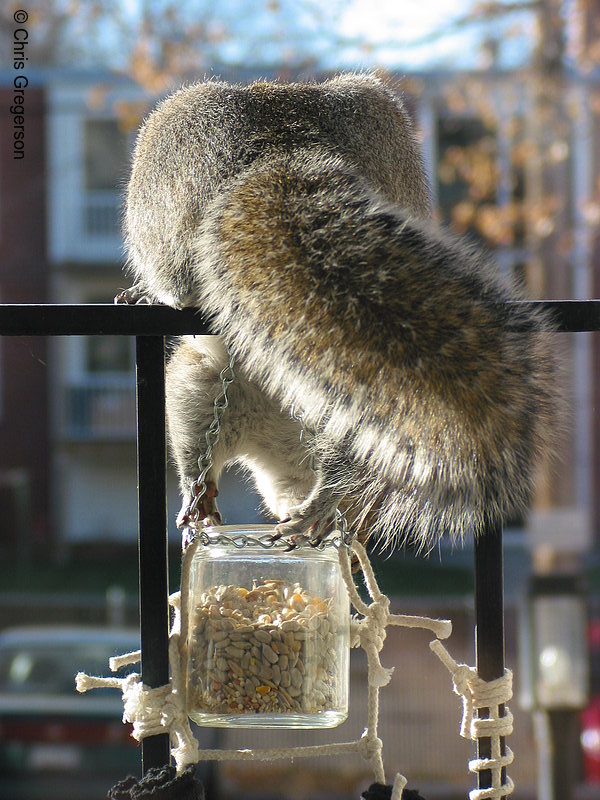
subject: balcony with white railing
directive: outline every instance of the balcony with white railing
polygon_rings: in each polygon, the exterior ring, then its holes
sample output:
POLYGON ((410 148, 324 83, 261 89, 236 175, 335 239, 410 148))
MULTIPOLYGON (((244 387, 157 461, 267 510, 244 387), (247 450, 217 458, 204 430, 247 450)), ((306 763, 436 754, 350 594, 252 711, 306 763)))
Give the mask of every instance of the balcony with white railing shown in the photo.
POLYGON ((79 222, 81 235, 88 240, 110 240, 120 242, 121 231, 120 226, 120 208, 121 200, 117 193, 111 190, 106 191, 89 191, 83 194, 81 213, 79 222))
POLYGON ((130 377, 89 376, 77 381, 72 381, 63 387, 59 405, 60 424, 59 429, 62 438, 68 441, 133 441, 135 437, 135 384, 130 377))
POLYGON ((123 185, 129 170, 129 155, 133 133, 125 128, 113 108, 119 96, 133 102, 134 97, 116 90, 98 107, 89 105, 89 94, 94 84, 57 84, 49 91, 48 145, 49 181, 48 185, 49 249, 51 261, 57 265, 119 263, 122 259, 122 241, 120 219, 123 185))

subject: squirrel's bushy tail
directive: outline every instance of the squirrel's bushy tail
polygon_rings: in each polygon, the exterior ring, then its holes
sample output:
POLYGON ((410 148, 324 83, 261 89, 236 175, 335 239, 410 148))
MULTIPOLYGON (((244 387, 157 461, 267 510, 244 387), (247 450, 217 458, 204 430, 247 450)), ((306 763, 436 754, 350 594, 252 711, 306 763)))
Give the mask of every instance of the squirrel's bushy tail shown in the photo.
POLYGON ((309 150, 254 167, 230 185, 205 216, 197 243, 198 300, 252 377, 284 403, 302 407, 307 421, 317 432, 317 448, 322 456, 343 454, 348 471, 337 480, 356 490, 375 533, 388 541, 396 534, 425 543, 445 532, 455 536, 470 528, 476 532, 524 508, 529 499, 536 465, 550 444, 555 406, 555 386, 546 322, 523 305, 506 303, 520 297, 499 278, 482 253, 443 234, 383 200, 335 158, 309 150))

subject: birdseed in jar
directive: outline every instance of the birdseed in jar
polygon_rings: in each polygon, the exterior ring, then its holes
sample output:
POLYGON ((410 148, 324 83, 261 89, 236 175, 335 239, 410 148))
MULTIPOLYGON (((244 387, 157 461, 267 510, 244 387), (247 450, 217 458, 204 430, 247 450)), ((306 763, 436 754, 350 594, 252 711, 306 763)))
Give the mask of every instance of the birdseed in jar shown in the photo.
POLYGON ((291 584, 281 580, 265 580, 249 589, 230 585, 214 586, 203 592, 194 608, 190 610, 190 632, 188 650, 188 708, 193 719, 195 713, 221 715, 288 714, 317 714, 341 708, 344 703, 337 662, 338 637, 343 635, 343 623, 333 611, 331 598, 323 598, 310 593, 298 583, 291 584))

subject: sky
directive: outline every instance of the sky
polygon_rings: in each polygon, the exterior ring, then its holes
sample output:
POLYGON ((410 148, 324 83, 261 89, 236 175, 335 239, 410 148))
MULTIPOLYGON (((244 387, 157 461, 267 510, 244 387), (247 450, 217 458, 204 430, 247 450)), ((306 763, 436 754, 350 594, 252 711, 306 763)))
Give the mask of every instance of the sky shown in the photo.
MULTIPOLYGON (((182 0, 179 8, 191 17, 201 15, 216 32, 227 31, 219 52, 225 62, 274 64, 313 58, 323 67, 369 67, 375 65, 404 68, 408 70, 439 66, 465 67, 490 66, 483 62, 479 43, 487 34, 501 41, 500 59, 503 66, 514 66, 526 59, 532 39, 532 16, 526 13, 512 14, 502 21, 475 24, 455 30, 452 24, 476 5, 475 0, 261 0, 252 3, 247 0, 191 1, 182 0)), ((158 9, 170 0, 124 0, 123 7, 133 19, 143 6, 158 9)))
POLYGON ((379 56, 383 62, 389 64, 401 59, 408 65, 418 68, 440 64, 456 64, 460 62, 466 66, 476 66, 481 56, 476 43, 483 32, 501 37, 503 43, 503 56, 513 61, 525 52, 526 41, 530 41, 531 27, 529 14, 513 15, 503 23, 496 22, 492 25, 475 24, 455 31, 450 30, 453 23, 471 10, 474 4, 472 0, 399 0, 353 0, 348 3, 341 20, 341 33, 350 36, 366 36, 369 40, 382 45, 379 56), (441 31, 447 31, 443 36, 434 36, 441 31), (384 46, 392 40, 395 46, 384 46))

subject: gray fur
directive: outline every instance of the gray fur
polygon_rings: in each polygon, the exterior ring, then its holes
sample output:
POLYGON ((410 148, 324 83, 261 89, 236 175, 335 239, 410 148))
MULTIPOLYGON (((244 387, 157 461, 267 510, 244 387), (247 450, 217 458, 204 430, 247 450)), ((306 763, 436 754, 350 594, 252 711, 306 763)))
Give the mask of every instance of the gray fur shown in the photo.
MULTIPOLYGON (((240 363, 211 477, 216 481, 223 464, 236 459, 249 466, 270 509, 279 519, 292 518, 281 527, 292 534, 312 525, 320 532, 342 498, 355 522, 386 543, 409 538, 426 547, 446 532, 455 537, 472 528, 476 533, 528 505, 536 466, 547 450, 554 410, 553 375, 545 321, 505 302, 520 296, 501 280, 485 255, 437 230, 428 217, 428 199, 423 170, 406 113, 396 99, 373 77, 348 75, 323 84, 230 86, 222 83, 199 84, 180 91, 160 105, 143 126, 137 142, 127 200, 126 231, 130 269, 138 283, 135 290, 163 303, 201 307, 240 363), (290 406, 300 409, 316 433, 314 448, 320 467, 316 479, 308 468, 290 406)), ((167 390, 170 434, 186 505, 226 356, 223 346, 201 337, 183 340, 169 365, 167 390)))

